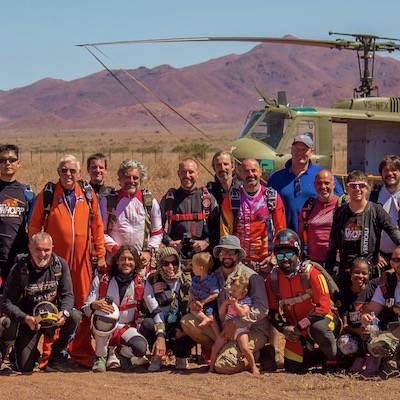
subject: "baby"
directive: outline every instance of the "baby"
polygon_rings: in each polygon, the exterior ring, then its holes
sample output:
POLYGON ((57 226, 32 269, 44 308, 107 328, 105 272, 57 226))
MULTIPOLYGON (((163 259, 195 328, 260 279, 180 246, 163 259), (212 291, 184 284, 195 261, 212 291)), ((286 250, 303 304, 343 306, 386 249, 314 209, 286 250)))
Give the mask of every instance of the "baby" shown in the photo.
MULTIPOLYGON (((230 288, 230 297, 223 302, 220 308, 219 313, 220 319, 226 321, 230 319, 239 319, 247 315, 252 304, 250 297, 248 295, 248 287, 249 281, 247 277, 243 276, 238 276, 234 278, 230 288)), ((235 330, 234 338, 237 342, 242 353, 249 363, 253 375, 260 375, 259 369, 257 368, 254 357, 248 346, 249 339, 248 335, 249 329, 248 327, 242 327, 235 330)), ((217 337, 217 338, 213 345, 211 352, 211 359, 210 372, 213 372, 216 359, 220 350, 227 341, 223 330, 217 337)))
POLYGON ((192 261, 192 270, 195 276, 192 279, 192 284, 190 290, 190 296, 189 301, 191 305, 191 313, 201 321, 197 327, 204 328, 210 325, 215 335, 219 335, 219 330, 216 318, 218 312, 217 299, 219 292, 219 286, 217 278, 214 273, 210 273, 213 266, 213 262, 211 254, 204 252, 194 254, 192 261))

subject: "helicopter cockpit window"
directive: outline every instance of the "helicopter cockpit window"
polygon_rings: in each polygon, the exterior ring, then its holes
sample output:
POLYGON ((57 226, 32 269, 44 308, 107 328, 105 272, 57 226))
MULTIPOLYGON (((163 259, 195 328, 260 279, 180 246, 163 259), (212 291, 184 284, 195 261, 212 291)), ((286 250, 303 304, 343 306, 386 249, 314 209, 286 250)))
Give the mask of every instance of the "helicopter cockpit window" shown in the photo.
POLYGON ((257 121, 257 118, 254 118, 252 122, 250 117, 248 121, 248 125, 256 123, 256 126, 252 130, 250 136, 255 139, 259 140, 268 145, 274 149, 276 149, 281 140, 289 120, 285 114, 277 112, 269 112, 265 114, 263 119, 257 121))
MULTIPOLYGON (((315 125, 314 121, 310 120, 301 120, 296 123, 292 135, 293 137, 300 134, 304 134, 306 133, 312 137, 314 142, 314 148, 315 146, 315 125)), ((293 141, 292 139, 288 141, 286 148, 286 153, 290 154, 291 152, 291 148, 293 141)))

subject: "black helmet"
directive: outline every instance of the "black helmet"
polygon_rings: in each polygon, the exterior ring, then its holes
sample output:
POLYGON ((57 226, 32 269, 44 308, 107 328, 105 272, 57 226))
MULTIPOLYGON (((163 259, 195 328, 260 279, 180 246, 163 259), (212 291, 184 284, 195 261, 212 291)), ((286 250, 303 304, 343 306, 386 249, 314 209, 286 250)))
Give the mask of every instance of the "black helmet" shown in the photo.
POLYGON ((279 249, 284 248, 292 248, 296 251, 297 255, 299 255, 301 250, 300 245, 300 241, 298 236, 293 230, 289 229, 283 229, 279 231, 278 231, 275 236, 273 240, 273 250, 275 254, 279 249))

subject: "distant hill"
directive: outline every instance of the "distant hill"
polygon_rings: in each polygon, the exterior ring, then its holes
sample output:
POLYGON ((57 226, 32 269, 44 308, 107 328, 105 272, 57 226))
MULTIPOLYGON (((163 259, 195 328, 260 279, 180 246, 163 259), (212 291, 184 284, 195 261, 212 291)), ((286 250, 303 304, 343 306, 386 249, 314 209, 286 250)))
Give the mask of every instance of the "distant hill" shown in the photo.
MULTIPOLYGON (((358 85, 357 61, 354 53, 346 50, 341 51, 302 46, 271 44, 260 44, 244 54, 238 55, 232 54, 183 68, 174 68, 168 65, 163 65, 150 69, 143 67, 129 71, 188 118, 201 125, 216 125, 235 126, 244 121, 249 109, 260 108, 256 86, 269 96, 275 97, 278 90, 286 90, 290 105, 329 106, 334 100, 352 96, 353 87, 358 85)), ((136 128, 157 126, 156 122, 145 112, 136 99, 137 98, 151 108, 163 122, 175 126, 183 122, 127 77, 123 71, 117 71, 118 76, 134 91, 134 96, 121 87, 106 70, 72 81, 66 81, 47 78, 25 87, 0 92, 0 127, 24 129, 103 128, 136 128)), ((380 95, 400 95, 400 62, 390 57, 377 57, 375 68, 376 82, 380 89, 380 95)))

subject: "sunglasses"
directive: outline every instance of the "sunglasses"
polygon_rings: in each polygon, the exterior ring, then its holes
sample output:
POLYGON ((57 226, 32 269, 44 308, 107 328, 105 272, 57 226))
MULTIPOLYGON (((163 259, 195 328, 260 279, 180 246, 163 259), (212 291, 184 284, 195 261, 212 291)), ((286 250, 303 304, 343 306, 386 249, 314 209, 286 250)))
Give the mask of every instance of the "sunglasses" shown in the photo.
POLYGON ((300 178, 298 177, 296 177, 294 181, 294 194, 297 195, 300 191, 301 193, 302 187, 301 189, 300 178))
POLYGON ((19 158, 11 157, 9 158, 0 158, 0 164, 3 164, 7 162, 8 161, 10 163, 14 163, 19 160, 17 159, 19 158))
POLYGON ((171 265, 175 267, 179 265, 179 262, 176 260, 172 261, 163 261, 162 264, 163 267, 167 267, 167 266, 171 265))
POLYGON ((392 261, 395 263, 400 263, 400 258, 396 257, 394 257, 389 260, 392 261))
POLYGON ((73 175, 77 173, 77 170, 76 169, 66 168, 61 168, 61 173, 65 174, 69 172, 72 174, 70 175, 73 175))
POLYGON ((352 189, 363 189, 367 187, 367 184, 364 182, 351 182, 346 185, 352 189))
POLYGON ((293 252, 287 252, 283 253, 278 253, 275 255, 277 260, 280 261, 281 261, 285 258, 289 260, 290 259, 294 256, 295 253, 293 252))

